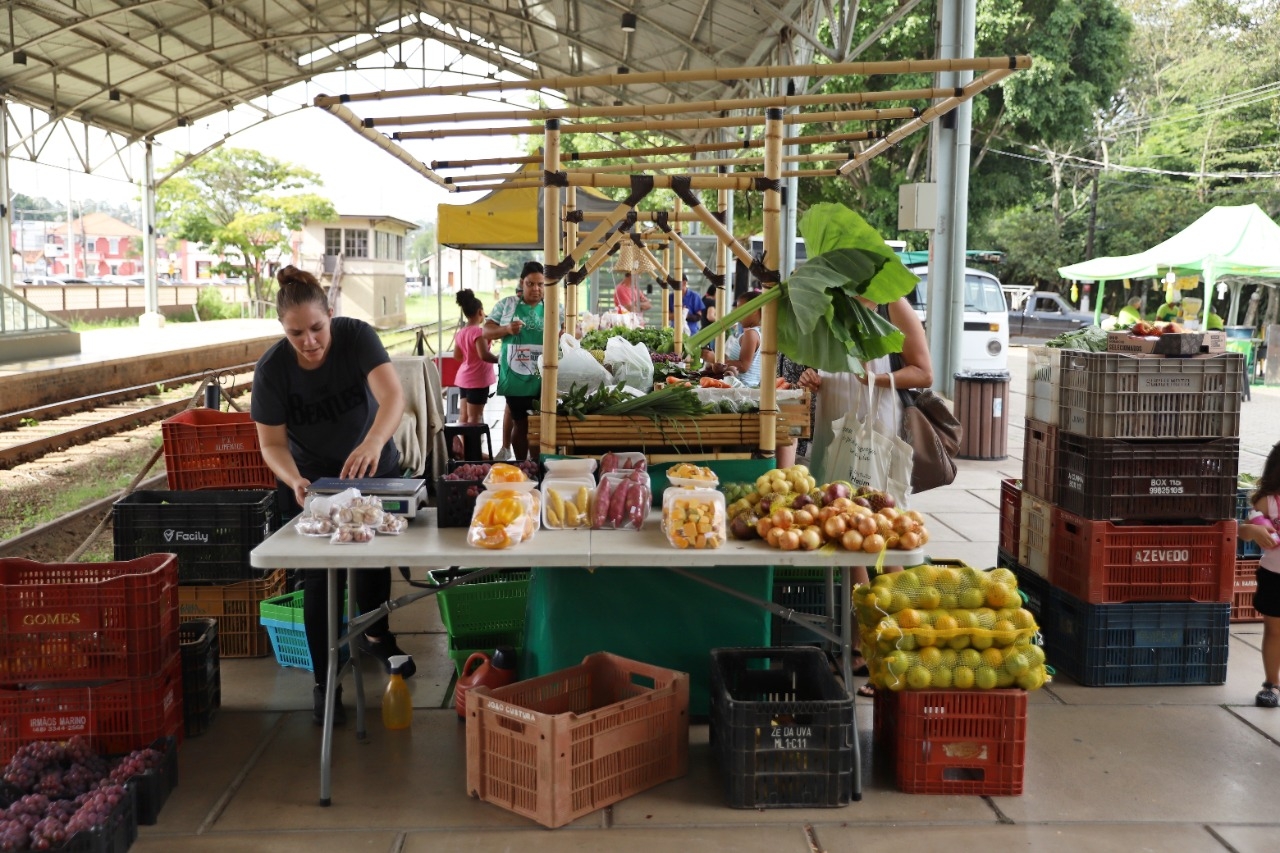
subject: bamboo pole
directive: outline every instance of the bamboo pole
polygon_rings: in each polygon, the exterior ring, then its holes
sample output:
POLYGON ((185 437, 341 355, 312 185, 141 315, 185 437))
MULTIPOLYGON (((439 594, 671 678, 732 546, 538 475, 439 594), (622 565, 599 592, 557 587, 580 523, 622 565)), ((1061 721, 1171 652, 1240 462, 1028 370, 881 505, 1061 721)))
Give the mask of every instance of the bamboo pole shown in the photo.
MULTIPOLYGON (((646 132, 661 133, 682 130, 695 130, 763 126, 764 118, 755 116, 731 117, 679 119, 662 121, 642 120, 626 122, 570 124, 563 125, 559 131, 563 134, 573 134, 609 132, 646 132)), ((816 113, 796 113, 787 115, 783 121, 788 125, 810 124, 822 122, 877 121, 911 118, 921 114, 921 109, 912 107, 899 108, 854 110, 816 113)), ((546 131, 538 125, 519 125, 515 126, 468 128, 396 132, 391 136, 394 141, 439 139, 460 137, 540 135, 546 131)))
POLYGON ((614 231, 593 253, 583 264, 589 273, 593 272, 604 263, 610 254, 610 250, 624 239, 629 239, 628 235, 621 231, 614 231))
MULTIPOLYGON (((763 148, 764 140, 758 138, 750 140, 722 141, 703 143, 583 152, 574 152, 562 157, 562 165, 584 161, 632 156, 671 156, 679 154, 691 154, 719 151, 755 149, 763 148)), ((526 165, 543 162, 540 155, 501 157, 443 161, 435 160, 430 163, 435 170, 460 169, 507 165, 526 165)), ((884 131, 871 130, 840 133, 818 134, 788 137, 784 139, 784 144, 820 144, 859 141, 881 138, 886 135, 884 131)))
POLYGON ((591 246, 595 246, 605 240, 605 236, 623 219, 630 208, 624 201, 616 207, 613 212, 606 214, 600 224, 584 239, 580 239, 576 246, 567 253, 565 257, 572 257, 577 263, 591 246))
MULTIPOLYGON (((566 313, 566 327, 575 338, 579 336, 578 321, 579 311, 579 286, 566 287, 565 293, 566 313)), ((576 244, 578 229, 578 224, 569 216, 576 208, 577 187, 570 187, 566 189, 565 220, 564 228, 566 244, 571 245, 576 244)))
POLYGON ((775 106, 787 108, 836 104, 857 104, 944 98, 954 94, 954 87, 833 93, 816 93, 655 104, 635 104, 616 106, 570 106, 551 109, 478 111, 369 118, 364 120, 366 127, 375 127, 447 124, 468 122, 521 121, 539 122, 550 118, 571 119, 672 115, 696 113, 720 113, 739 110, 752 110, 775 106))
MULTIPOLYGON (((749 267, 753 261, 749 251, 739 244, 726 227, 707 210, 704 205, 700 205, 693 209, 697 214, 700 221, 708 227, 719 239, 722 245, 728 248, 731 254, 749 267)), ((719 314, 721 318, 727 314, 719 314)), ((730 188, 723 188, 724 192, 730 188)))
MULTIPOLYGON (((589 166, 584 165, 571 171, 588 171, 602 173, 624 173, 631 174, 649 171, 672 170, 688 171, 698 167, 711 167, 723 165, 746 166, 763 166, 763 157, 742 158, 691 159, 649 162, 642 161, 589 166)), ((783 158, 783 163, 845 161, 856 155, 851 152, 825 152, 787 156, 783 158)), ((501 181, 523 173, 500 172, 476 173, 445 177, 445 181, 456 184, 490 181, 501 181)), ((627 152, 619 152, 619 156, 625 156, 627 152)))
MULTIPOLYGON (((670 292, 663 290, 663 297, 664 301, 670 309, 669 313, 674 335, 673 340, 676 353, 681 350, 682 337, 682 302, 674 299, 678 290, 683 295, 679 284, 683 268, 681 254, 674 245, 672 240, 668 239, 665 246, 665 255, 671 273, 667 280, 674 283, 670 292)), ((674 204, 674 209, 678 214, 682 209, 682 202, 678 197, 674 204)), ((667 234, 669 238, 675 234, 667 234)))
MULTIPOLYGON (((557 396, 560 298, 559 282, 547 276, 544 301, 542 380, 540 398, 540 429, 539 447, 540 455, 554 454, 556 445, 556 408, 557 396)), ((544 191, 543 216, 544 265, 548 270, 559 261, 561 252, 560 239, 560 188, 552 186, 544 191)), ((545 128, 544 169, 550 174, 560 169, 560 144, 559 119, 547 119, 545 128)))
MULTIPOLYGON (((527 188, 541 186, 543 182, 539 179, 519 179, 495 183, 486 183, 462 185, 454 185, 457 192, 477 192, 527 188)), ((599 187, 608 186, 628 186, 630 182, 620 183, 608 180, 613 175, 600 173, 594 170, 576 170, 565 174, 591 176, 588 180, 571 180, 575 185, 599 187)), ((793 177, 811 178, 816 177, 836 177, 840 174, 834 169, 817 169, 789 170, 781 172, 782 178, 793 177)), ((764 172, 734 172, 735 178, 730 180, 738 184, 737 189, 750 190, 754 188, 753 180, 764 177, 764 172), (742 186, 743 181, 749 182, 742 186)), ((699 189, 720 189, 718 181, 716 186, 698 186, 699 189)), ((717 181, 717 179, 694 175, 708 180, 717 181)), ((673 177, 680 177, 688 173, 682 173, 673 177)), ((655 175, 655 178, 672 177, 655 175)), ((641 167, 637 173, 646 171, 641 167)))
MULTIPOLYGON (((760 455, 764 458, 774 458, 776 450, 777 407, 775 378, 777 371, 778 306, 775 300, 763 308, 761 326, 761 379, 760 384, 759 445, 760 455)), ((766 189, 763 194, 764 266, 767 271, 778 271, 781 252, 781 194, 779 189, 766 189)), ((765 174, 777 187, 780 181, 784 114, 781 108, 768 108, 766 112, 765 147, 765 174)), ((777 282, 763 281, 764 287, 778 287, 777 282)))
POLYGON ((576 76, 569 75, 513 81, 495 79, 484 82, 336 95, 319 95, 314 100, 314 105, 323 107, 356 101, 379 101, 399 98, 441 95, 464 95, 487 91, 508 92, 547 90, 562 92, 569 89, 618 86, 799 77, 866 76, 897 74, 930 74, 949 71, 982 71, 998 68, 1026 69, 1031 67, 1030 56, 1006 56, 957 59, 907 60, 761 66, 715 67, 710 68, 617 74, 613 73, 576 76))
POLYGON ((389 153, 413 170, 439 186, 451 192, 456 191, 445 179, 397 144, 383 135, 365 126, 363 120, 348 109, 338 104, 324 107, 329 113, 347 125, 357 133, 389 153))
MULTIPOLYGON (((718 241, 716 255, 716 271, 724 285, 716 290, 714 296, 716 302, 715 307, 717 320, 724 316, 725 306, 727 301, 726 290, 730 288, 727 275, 728 259, 731 254, 731 248, 722 241, 718 241)), ((725 354, 725 336, 722 332, 716 338, 714 348, 716 362, 723 363, 725 354)), ((719 189, 717 195, 718 210, 723 214, 728 210, 729 196, 730 191, 726 189, 719 189)))
POLYGON ((922 114, 893 131, 883 138, 878 140, 835 170, 838 175, 845 176, 860 165, 937 118, 953 109, 961 103, 1013 73, 1013 69, 1003 69, 989 72, 975 79, 961 89, 962 94, 947 99, 926 109, 922 114))

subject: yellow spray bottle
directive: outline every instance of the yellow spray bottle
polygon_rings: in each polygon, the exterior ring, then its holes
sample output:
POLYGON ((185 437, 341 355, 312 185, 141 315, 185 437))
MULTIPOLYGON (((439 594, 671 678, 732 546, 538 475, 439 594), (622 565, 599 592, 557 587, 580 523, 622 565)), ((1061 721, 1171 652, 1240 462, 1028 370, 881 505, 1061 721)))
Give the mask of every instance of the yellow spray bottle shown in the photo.
POLYGON ((384 727, 389 730, 398 730, 410 728, 413 710, 410 692, 401 673, 403 667, 411 658, 407 655, 394 655, 389 658, 390 676, 382 701, 382 715, 384 727))

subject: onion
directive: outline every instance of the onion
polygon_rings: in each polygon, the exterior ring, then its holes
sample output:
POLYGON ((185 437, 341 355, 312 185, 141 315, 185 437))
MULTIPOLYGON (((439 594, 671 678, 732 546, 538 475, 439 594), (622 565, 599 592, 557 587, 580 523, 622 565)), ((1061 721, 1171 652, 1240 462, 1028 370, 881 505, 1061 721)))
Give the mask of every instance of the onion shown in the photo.
POLYGON ((800 539, 800 532, 794 529, 781 531, 780 542, 781 549, 785 551, 793 551, 799 549, 800 539))
POLYGON ((864 538, 862 545, 862 551, 869 553, 877 553, 884 550, 886 545, 884 537, 877 533, 873 534, 864 538))
POLYGON ((814 526, 807 526, 801 532, 799 538, 799 545, 802 550, 810 551, 818 549, 823 543, 822 535, 818 527, 814 526))
POLYGON ((910 531, 902 534, 899 539, 899 546, 905 550, 914 550, 921 546, 920 539, 918 534, 914 531, 910 531))
POLYGON ((862 515, 857 518, 856 525, 858 532, 865 537, 877 533, 878 529, 878 525, 873 516, 869 515, 862 515))
POLYGON ((847 528, 844 517, 837 514, 830 516, 824 520, 822 527, 825 534, 830 540, 838 540, 843 536, 847 528))
POLYGON ((842 547, 849 551, 858 551, 862 549, 864 538, 856 529, 850 529, 845 532, 840 539, 842 547))

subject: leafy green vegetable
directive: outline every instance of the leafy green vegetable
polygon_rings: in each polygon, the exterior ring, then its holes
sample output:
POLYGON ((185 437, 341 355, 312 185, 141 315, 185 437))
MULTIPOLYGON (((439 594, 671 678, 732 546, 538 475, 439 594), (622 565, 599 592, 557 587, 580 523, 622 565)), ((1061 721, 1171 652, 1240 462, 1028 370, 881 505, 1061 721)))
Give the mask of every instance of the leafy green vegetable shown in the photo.
POLYGON ((1048 347, 1096 352, 1107 352, 1108 333, 1097 326, 1086 326, 1060 335, 1046 342, 1048 347))
POLYGON ((665 416, 695 416, 707 413, 708 409, 701 401, 692 388, 683 384, 670 384, 642 396, 629 398, 599 410, 600 415, 643 415, 648 417, 665 416))
POLYGON ((606 329, 598 329, 588 333, 581 338, 581 346, 585 349, 605 349, 609 338, 619 336, 633 344, 643 343, 651 353, 670 353, 674 351, 674 330, 670 328, 642 328, 636 329, 619 326, 606 329))
POLYGON ((819 204, 809 209, 799 225, 812 257, 779 286, 766 289, 762 294, 685 340, 685 351, 696 361, 702 347, 748 314, 777 300, 778 349, 795 362, 833 372, 858 370, 858 364, 903 349, 904 334, 858 300, 860 296, 882 305, 910 293, 918 280, 861 216, 839 204, 819 204))

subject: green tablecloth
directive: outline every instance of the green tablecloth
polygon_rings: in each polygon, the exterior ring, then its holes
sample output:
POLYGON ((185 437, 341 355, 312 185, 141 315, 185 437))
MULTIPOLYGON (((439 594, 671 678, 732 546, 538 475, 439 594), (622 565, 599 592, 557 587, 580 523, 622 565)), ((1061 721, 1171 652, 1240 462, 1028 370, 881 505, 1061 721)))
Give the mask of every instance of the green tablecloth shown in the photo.
MULTIPOLYGON (((571 568, 533 569, 526 610, 524 651, 520 673, 524 679, 579 664, 587 654, 604 651, 690 674, 690 715, 703 716, 709 713, 708 693, 711 649, 719 647, 760 647, 769 645, 769 615, 766 610, 662 568, 603 568, 593 571, 571 568)), ((693 569, 710 579, 768 602, 772 594, 772 566, 693 569)))

